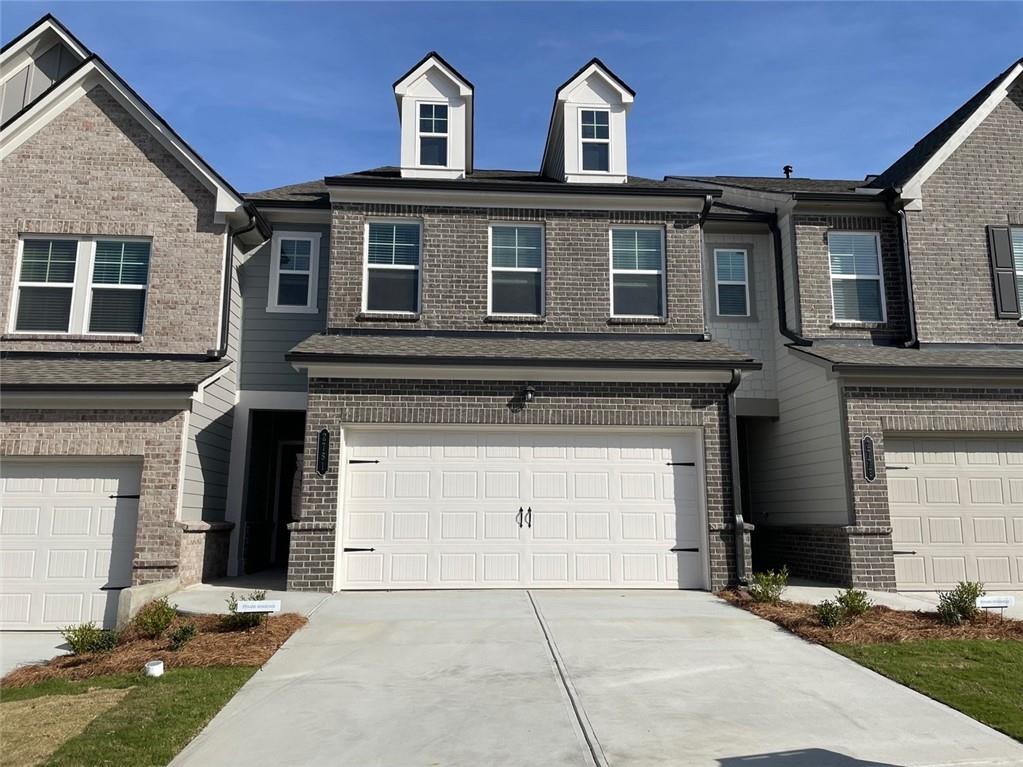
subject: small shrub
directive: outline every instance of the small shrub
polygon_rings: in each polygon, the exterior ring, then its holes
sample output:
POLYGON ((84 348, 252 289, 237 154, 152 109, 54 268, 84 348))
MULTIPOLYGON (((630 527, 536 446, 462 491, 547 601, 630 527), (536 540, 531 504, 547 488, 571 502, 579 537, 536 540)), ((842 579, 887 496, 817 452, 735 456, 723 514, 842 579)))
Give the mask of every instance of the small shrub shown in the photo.
POLYGON ((948 625, 957 625, 964 621, 972 621, 977 617, 976 599, 986 594, 982 583, 965 581, 957 584, 955 588, 948 592, 939 592, 938 613, 942 621, 948 625))
POLYGON ((788 580, 788 572, 787 567, 783 567, 778 571, 770 571, 753 574, 748 590, 750 597, 757 602, 775 604, 779 602, 788 580))
MULTIPOLYGON (((266 614, 260 613, 239 613, 237 609, 238 599, 232 591, 230 597, 226 600, 230 614, 223 616, 222 623, 223 627, 228 630, 243 630, 260 625, 266 620, 266 614)), ((255 591, 241 598, 244 600, 259 601, 266 599, 266 591, 255 591)))
POLYGON ((78 655, 89 653, 107 652, 115 648, 118 642, 118 636, 116 632, 99 628, 92 621, 74 626, 68 626, 61 630, 61 634, 73 654, 78 655))
POLYGON ((181 649, 198 634, 198 630, 196 625, 192 620, 179 625, 171 632, 170 637, 169 648, 173 651, 177 651, 181 649))
POLYGON ((843 617, 850 620, 865 613, 873 606, 872 602, 864 591, 851 588, 842 592, 837 595, 835 601, 842 610, 843 617))
POLYGON ((155 639, 161 636, 171 624, 176 615, 176 610, 168 601, 166 597, 145 604, 134 618, 133 624, 140 635, 149 639, 155 639))
POLYGON ((838 626, 847 618, 844 609, 837 601, 826 599, 814 607, 814 613, 821 625, 830 628, 838 626))

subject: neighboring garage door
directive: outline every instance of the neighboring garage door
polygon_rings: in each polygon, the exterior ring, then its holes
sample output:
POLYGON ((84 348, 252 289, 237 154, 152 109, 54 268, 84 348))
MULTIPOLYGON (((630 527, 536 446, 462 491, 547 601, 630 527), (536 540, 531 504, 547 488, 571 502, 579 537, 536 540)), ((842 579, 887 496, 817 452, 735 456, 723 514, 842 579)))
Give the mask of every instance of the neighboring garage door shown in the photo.
POLYGON ((75 462, 24 462, 8 459, 2 467, 0 485, 0 629, 53 629, 90 620, 110 628, 114 625, 120 589, 131 585, 132 563, 136 532, 140 470, 138 463, 75 462))
POLYGON ((885 451, 897 584, 901 589, 945 589, 963 580, 980 580, 989 589, 1019 589, 1023 583, 1023 438, 991 439, 941 437, 885 438, 885 451))
POLYGON ((339 570, 340 586, 345 589, 418 588, 585 587, 702 588, 704 584, 699 440, 695 434, 646 432, 522 430, 346 430, 346 485, 342 518, 343 549, 339 570))

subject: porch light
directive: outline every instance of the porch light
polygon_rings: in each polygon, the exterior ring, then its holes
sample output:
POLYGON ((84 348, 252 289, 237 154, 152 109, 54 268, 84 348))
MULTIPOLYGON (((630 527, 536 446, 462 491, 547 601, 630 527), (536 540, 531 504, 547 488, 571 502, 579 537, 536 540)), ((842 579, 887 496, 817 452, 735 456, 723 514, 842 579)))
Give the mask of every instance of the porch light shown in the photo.
POLYGON ((529 403, 533 401, 535 397, 536 393, 535 389, 532 385, 528 385, 523 389, 522 394, 524 402, 529 403))

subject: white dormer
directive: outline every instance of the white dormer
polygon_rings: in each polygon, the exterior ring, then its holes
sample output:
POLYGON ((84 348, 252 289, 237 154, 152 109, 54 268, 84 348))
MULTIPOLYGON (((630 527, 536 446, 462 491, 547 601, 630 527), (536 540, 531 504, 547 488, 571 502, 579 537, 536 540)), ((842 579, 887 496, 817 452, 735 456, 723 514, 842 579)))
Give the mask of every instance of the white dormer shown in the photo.
POLYGON ((626 122, 627 115, 636 94, 595 57, 560 87, 557 91, 541 172, 545 176, 573 183, 624 183, 628 178, 626 122))
POLYGON ((472 172, 473 146, 473 85, 436 53, 432 52, 393 84, 401 123, 401 176, 409 178, 461 178, 472 172))

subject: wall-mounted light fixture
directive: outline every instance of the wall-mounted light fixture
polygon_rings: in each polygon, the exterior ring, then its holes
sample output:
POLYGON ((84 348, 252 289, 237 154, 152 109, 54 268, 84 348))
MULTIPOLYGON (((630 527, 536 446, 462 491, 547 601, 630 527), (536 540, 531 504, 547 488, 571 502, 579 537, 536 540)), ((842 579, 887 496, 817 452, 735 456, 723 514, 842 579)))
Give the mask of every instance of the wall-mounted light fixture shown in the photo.
POLYGON ((536 394, 536 389, 531 385, 527 385, 522 391, 523 401, 527 403, 533 402, 536 394))

